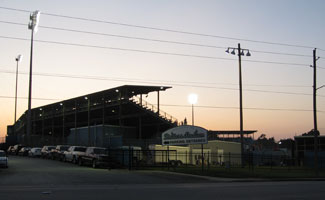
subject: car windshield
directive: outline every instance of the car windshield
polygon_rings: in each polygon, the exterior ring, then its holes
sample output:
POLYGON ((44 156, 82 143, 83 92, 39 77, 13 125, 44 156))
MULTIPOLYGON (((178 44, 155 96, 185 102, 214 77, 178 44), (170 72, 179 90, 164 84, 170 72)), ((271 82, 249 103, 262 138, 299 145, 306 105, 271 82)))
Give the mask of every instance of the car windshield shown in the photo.
POLYGON ((0 157, 2 157, 6 156, 5 152, 0 152, 0 157))
POLYGON ((86 151, 86 148, 82 147, 77 147, 73 150, 75 151, 84 152, 86 151))
POLYGON ((69 146, 63 146, 59 149, 61 149, 61 151, 65 151, 69 149, 69 146))
POLYGON ((49 147, 48 146, 48 150, 56 149, 54 148, 56 147, 51 147, 53 146, 49 147))
POLYGON ((94 148, 94 153, 97 154, 106 154, 109 152, 105 149, 97 148, 95 150, 94 148))

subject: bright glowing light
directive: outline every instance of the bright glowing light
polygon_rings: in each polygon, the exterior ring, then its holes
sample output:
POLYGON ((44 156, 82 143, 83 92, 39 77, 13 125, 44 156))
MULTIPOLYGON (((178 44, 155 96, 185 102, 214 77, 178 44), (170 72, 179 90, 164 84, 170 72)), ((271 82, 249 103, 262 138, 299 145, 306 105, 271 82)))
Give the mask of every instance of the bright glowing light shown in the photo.
POLYGON ((191 94, 188 96, 188 100, 190 104, 196 104, 198 99, 198 98, 197 94, 191 94))

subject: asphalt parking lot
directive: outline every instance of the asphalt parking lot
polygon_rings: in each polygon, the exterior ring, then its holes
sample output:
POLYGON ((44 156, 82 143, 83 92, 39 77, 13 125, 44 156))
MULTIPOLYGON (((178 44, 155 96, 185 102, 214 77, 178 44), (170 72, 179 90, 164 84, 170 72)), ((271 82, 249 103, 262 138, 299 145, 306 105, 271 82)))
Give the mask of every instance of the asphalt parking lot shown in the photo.
POLYGON ((39 185, 43 186, 64 185, 93 185, 104 184, 108 185, 113 184, 157 184, 180 183, 200 183, 207 182, 207 179, 203 178, 172 174, 172 176, 163 172, 147 171, 130 171, 126 169, 114 169, 110 170, 106 169, 95 169, 85 166, 80 166, 70 163, 66 163, 58 161, 38 158, 34 158, 14 156, 9 156, 9 169, 0 169, 0 173, 1 179, 0 186, 8 186, 12 185, 31 186, 39 185))
POLYGON ((175 199, 182 199, 193 200, 202 199, 206 200, 225 199, 299 199, 323 199, 325 195, 325 181, 299 181, 265 182, 251 181, 238 182, 238 180, 228 179, 210 179, 203 177, 185 175, 165 172, 151 171, 129 171, 126 169, 93 169, 89 167, 82 167, 68 163, 45 159, 21 157, 9 156, 9 169, 0 169, 0 200, 16 200, 29 199, 33 200, 44 199, 76 199, 80 200, 87 199, 151 199, 166 199, 170 200, 175 199))

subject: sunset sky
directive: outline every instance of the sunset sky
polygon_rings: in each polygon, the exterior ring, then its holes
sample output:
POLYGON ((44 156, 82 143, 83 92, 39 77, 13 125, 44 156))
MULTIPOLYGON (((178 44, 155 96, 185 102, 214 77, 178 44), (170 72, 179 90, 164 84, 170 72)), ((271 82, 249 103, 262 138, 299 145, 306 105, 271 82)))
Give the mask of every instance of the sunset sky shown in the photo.
MULTIPOLYGON (((28 28, 29 12, 37 10, 41 11, 39 31, 35 34, 33 65, 33 95, 32 108, 66 99, 123 85, 152 85, 173 86, 169 90, 161 93, 161 109, 180 120, 191 120, 191 108, 187 99, 189 94, 194 93, 198 94, 198 101, 195 107, 195 124, 210 130, 239 130, 238 56, 225 53, 226 47, 236 47, 239 42, 243 48, 249 49, 252 56, 242 58, 244 130, 258 130, 256 137, 263 133, 278 140, 295 136, 313 130, 312 94, 313 70, 310 66, 313 62, 313 49, 317 47, 317 54, 320 58, 317 62, 317 81, 318 87, 325 85, 325 1, 319 0, 232 0, 162 0, 158 1, 140 0, 31 0, 27 1, 11 0, 0 0, 0 110, 0 138, 7 134, 7 126, 14 123, 14 108, 16 56, 21 53, 24 59, 19 63, 18 108, 18 118, 27 109, 28 83, 31 32, 28 28)), ((325 135, 325 87, 317 90, 318 125, 321 135, 325 135)), ((149 94, 147 101, 156 104, 156 94, 149 94)))

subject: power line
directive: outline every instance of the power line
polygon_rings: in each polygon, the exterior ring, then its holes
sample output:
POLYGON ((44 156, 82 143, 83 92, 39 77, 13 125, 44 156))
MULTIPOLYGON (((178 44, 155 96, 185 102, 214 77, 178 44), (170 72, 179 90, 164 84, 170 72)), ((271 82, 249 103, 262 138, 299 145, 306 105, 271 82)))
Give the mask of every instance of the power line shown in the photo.
MULTIPOLYGON (((46 98, 42 98, 34 97, 31 99, 36 100, 51 101, 60 101, 60 99, 56 99, 46 98)), ((7 99, 11 99, 16 97, 9 96, 0 96, 0 98, 7 99)), ((28 99, 28 97, 17 97, 19 99, 28 99)))
MULTIPOLYGON (((271 45, 275 45, 291 47, 303 48, 312 49, 316 47, 309 46, 292 44, 273 42, 258 40, 245 39, 241 38, 230 37, 218 35, 213 35, 209 34, 199 33, 184 31, 170 29, 153 27, 147 26, 138 25, 108 21, 95 19, 79 17, 70 16, 66 15, 54 14, 50 13, 42 12, 42 15, 45 15, 55 17, 85 21, 109 24, 116 25, 129 27, 138 28, 151 30, 168 32, 184 34, 191 35, 216 38, 232 40, 249 42, 256 43, 266 44, 271 45)), ((12 8, 4 7, 0 7, 0 9, 30 13, 31 11, 27 10, 12 8)), ((318 48, 321 50, 323 49, 318 48)))
MULTIPOLYGON (((203 82, 183 81, 171 81, 163 80, 139 79, 135 79, 116 77, 111 77, 91 76, 80 75, 62 74, 46 73, 42 73, 34 72, 34 75, 45 76, 59 77, 68 78, 84 79, 99 80, 120 81, 141 82, 145 81, 145 83, 158 83, 156 84, 164 83, 171 84, 175 83, 184 84, 199 84, 201 85, 187 85, 190 86, 197 86, 199 87, 203 85, 200 84, 206 85, 231 85, 236 86, 239 84, 235 83, 227 83, 207 82, 203 82)), ((288 85, 256 84, 245 84, 245 86, 264 87, 276 87, 303 88, 310 88, 313 86, 299 85, 288 85)), ((14 74, 16 73, 15 71, 5 70, 1 70, 0 68, 0 73, 5 73, 14 74)), ((28 73, 26 72, 19 72, 19 74, 28 75, 28 73)))
MULTIPOLYGON (((252 110, 269 111, 286 111, 303 112, 312 112, 312 110, 302 109, 292 109, 274 108, 265 108, 251 107, 247 107, 242 109, 248 110, 252 110)), ((223 109, 234 109, 238 110, 240 108, 236 107, 232 107, 218 106, 205 106, 195 105, 195 108, 206 108, 223 109)), ((171 107, 192 107, 192 105, 183 105, 165 104, 160 104, 160 106, 171 107)), ((321 113, 325 113, 325 111, 318 111, 321 113)))
MULTIPOLYGON (((78 76, 74 75, 58 74, 50 74, 40 73, 34 72, 34 75, 42 76, 55 77, 72 78, 83 79, 102 80, 106 80, 124 82, 137 82, 159 84, 170 84, 173 86, 190 87, 205 88, 212 89, 227 90, 234 91, 238 91, 238 88, 217 87, 213 86, 195 85, 182 84, 170 82, 166 83, 156 82, 145 80, 139 80, 141 79, 135 80, 130 79, 112 78, 103 77, 89 76, 78 76)), ((309 96, 313 94, 303 93, 288 92, 280 91, 264 90, 248 89, 244 89, 244 91, 254 92, 261 93, 283 94, 288 95, 294 95, 309 96)), ((13 74, 16 72, 10 71, 0 70, 0 73, 9 73, 13 74)), ((19 72, 20 74, 24 74, 25 75, 29 73, 25 72, 19 72)), ((325 97, 324 95, 316 95, 319 97, 325 97)))
MULTIPOLYGON (((211 56, 207 56, 190 54, 173 53, 169 52, 165 52, 146 50, 136 49, 122 48, 105 46, 89 45, 73 43, 62 42, 54 41, 38 40, 34 40, 34 42, 46 43, 51 44, 66 45, 70 46, 87 47, 93 48, 106 49, 122 51, 126 51, 142 53, 147 53, 164 55, 177 56, 187 57, 200 58, 211 59, 218 60, 222 60, 235 61, 238 59, 231 58, 215 57, 211 56)), ((303 66, 305 67, 310 65, 308 64, 295 63, 277 62, 270 61, 254 60, 243 60, 243 62, 261 63, 266 64, 288 65, 293 66, 303 66)), ((22 38, 7 36, 0 36, 0 38, 17 40, 28 41, 31 39, 22 38)), ((321 68, 323 67, 319 67, 317 68, 321 68)))
MULTIPOLYGON (((66 31, 71 32, 88 34, 104 36, 115 37, 129 39, 141 40, 146 41, 175 44, 182 45, 187 45, 192 46, 203 47, 221 49, 225 49, 228 47, 223 47, 219 46, 202 44, 194 43, 182 42, 176 41, 164 40, 148 38, 130 36, 113 34, 95 32, 72 29, 70 29, 57 27, 45 26, 39 26, 39 28, 51 29, 52 30, 66 31)), ((266 51, 262 51, 258 50, 250 49, 251 52, 258 53, 266 54, 281 55, 291 56, 302 57, 312 57, 312 55, 297 54, 280 52, 266 51)), ((0 23, 3 23, 17 25, 26 26, 26 24, 22 23, 4 21, 0 21, 0 23)))
MULTIPOLYGON (((304 112, 310 112, 313 110, 301 109, 291 109, 273 108, 266 108, 250 107, 246 107, 245 110, 250 110, 269 111, 285 111, 304 112)), ((201 106, 199 105, 194 106, 197 108, 201 108, 218 109, 240 109, 237 107, 217 106, 203 105, 201 106)), ((171 107, 191 107, 191 105, 185 105, 167 104, 160 104, 160 106, 171 107)), ((55 100, 58 101, 62 101, 62 99, 57 99, 41 98, 37 98, 33 97, 34 100, 40 100, 51 101, 55 100)), ((10 96, 0 96, 0 98, 11 99, 16 97, 10 96)), ((27 99, 27 97, 18 97, 16 98, 23 99, 27 99)), ((316 111, 320 113, 325 113, 325 111, 318 110, 320 111, 316 111)))

